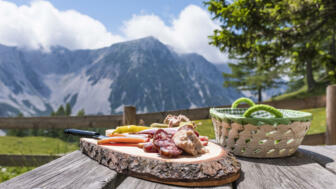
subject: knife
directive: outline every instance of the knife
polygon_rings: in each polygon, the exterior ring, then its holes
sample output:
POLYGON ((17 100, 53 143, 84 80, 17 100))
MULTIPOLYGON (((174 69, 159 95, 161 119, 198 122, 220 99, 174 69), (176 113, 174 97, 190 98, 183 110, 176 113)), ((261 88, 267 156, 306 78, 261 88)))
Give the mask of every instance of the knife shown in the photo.
POLYGON ((110 138, 110 137, 102 135, 101 134, 97 132, 84 130, 72 129, 65 129, 64 132, 66 134, 70 134, 72 135, 85 137, 90 138, 98 139, 98 140, 110 138))

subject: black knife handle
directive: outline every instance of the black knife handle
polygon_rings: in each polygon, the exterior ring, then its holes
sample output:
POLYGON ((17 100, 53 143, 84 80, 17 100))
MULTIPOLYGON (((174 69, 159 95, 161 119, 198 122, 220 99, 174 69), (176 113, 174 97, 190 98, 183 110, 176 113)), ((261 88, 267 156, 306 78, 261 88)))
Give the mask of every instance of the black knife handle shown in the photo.
POLYGON ((100 135, 98 132, 90 131, 83 130, 73 129, 65 129, 64 132, 65 134, 69 134, 73 135, 86 137, 91 138, 96 137, 100 135))

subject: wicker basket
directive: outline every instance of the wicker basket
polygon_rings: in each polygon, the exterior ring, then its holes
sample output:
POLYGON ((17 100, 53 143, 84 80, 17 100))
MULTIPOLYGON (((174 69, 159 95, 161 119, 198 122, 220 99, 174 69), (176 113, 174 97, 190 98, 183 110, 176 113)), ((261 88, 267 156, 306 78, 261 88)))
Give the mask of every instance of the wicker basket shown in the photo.
POLYGON ((248 157, 263 158, 270 158, 290 156, 297 150, 310 126, 312 115, 309 113, 291 110, 282 109, 276 110, 283 115, 275 117, 273 113, 268 112, 267 108, 263 110, 254 110, 258 105, 248 108, 211 108, 210 113, 214 127, 216 139, 216 142, 222 145, 226 148, 232 151, 235 155, 248 157), (243 116, 246 111, 250 111, 254 112, 249 116, 243 116))

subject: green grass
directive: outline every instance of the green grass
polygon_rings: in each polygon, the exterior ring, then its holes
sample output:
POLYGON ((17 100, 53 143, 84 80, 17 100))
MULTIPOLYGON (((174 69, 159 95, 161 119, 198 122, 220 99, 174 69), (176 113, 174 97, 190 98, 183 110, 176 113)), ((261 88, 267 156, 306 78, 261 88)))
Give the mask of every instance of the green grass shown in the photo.
POLYGON ((198 125, 196 129, 199 133, 200 135, 207 136, 211 139, 214 139, 215 138, 214 129, 212 124, 212 120, 211 119, 207 119, 205 120, 201 120, 195 121, 197 125, 198 125))
POLYGON ((296 91, 288 93, 287 93, 274 97, 271 98, 270 101, 282 100, 287 99, 296 98, 303 97, 301 98, 308 97, 305 95, 310 93, 307 93, 307 86, 304 86, 302 87, 296 91), (304 97, 302 96, 300 95, 304 95, 304 97))
POLYGON ((78 149, 77 145, 72 143, 67 143, 61 140, 56 138, 44 137, 36 137, 32 136, 28 137, 3 136, 2 136, 0 138, 0 143, 1 145, 0 150, 0 154, 60 154, 73 151, 77 149, 78 149))
POLYGON ((35 167, 4 167, 0 166, 0 183, 10 179, 23 173, 29 171, 33 169, 35 167))
POLYGON ((286 99, 297 99, 309 97, 314 96, 318 96, 325 95, 326 93, 326 88, 328 84, 327 82, 318 82, 317 84, 316 82, 316 87, 312 91, 308 91, 308 89, 307 85, 302 86, 302 87, 295 91, 283 94, 276 97, 273 97, 267 101, 283 100, 286 99))
POLYGON ((313 109, 301 110, 303 111, 312 113, 313 117, 312 123, 311 124, 310 129, 309 129, 307 134, 314 134, 326 132, 326 108, 315 108, 317 109, 313 109))
MULTIPOLYGON (((322 133, 326 131, 326 113, 325 108, 318 108, 314 109, 310 109, 304 110, 301 111, 309 112, 313 114, 313 119, 309 130, 307 134, 313 134, 322 133)), ((215 138, 214 131, 212 123, 213 122, 209 119, 205 119, 207 120, 199 120, 195 122, 198 124, 197 131, 202 135, 208 136, 209 138, 213 139, 215 138)))
MULTIPOLYGON (((3 136, 2 136, 0 138, 0 154, 51 154, 49 155, 56 154, 61 154, 73 151, 78 149, 77 144, 71 143, 67 143, 61 140, 56 138, 44 137, 38 137, 34 136, 28 137, 3 136)), ((0 182, 3 182, 16 176, 31 170, 35 167, 4 167, 0 166, 0 182)))

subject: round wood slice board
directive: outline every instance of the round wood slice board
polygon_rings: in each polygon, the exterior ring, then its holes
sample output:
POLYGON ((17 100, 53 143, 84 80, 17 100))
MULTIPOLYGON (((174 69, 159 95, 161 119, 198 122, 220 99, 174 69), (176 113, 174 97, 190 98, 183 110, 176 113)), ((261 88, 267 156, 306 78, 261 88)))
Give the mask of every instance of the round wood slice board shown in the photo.
POLYGON ((83 153, 102 164, 120 173, 156 182, 182 186, 217 186, 232 182, 239 178, 240 174, 240 164, 233 155, 220 146, 209 141, 207 148, 210 152, 198 156, 182 155, 177 158, 166 158, 161 156, 157 153, 145 153, 142 148, 134 147, 100 145, 97 145, 96 139, 81 138, 80 143, 80 148, 83 153))

